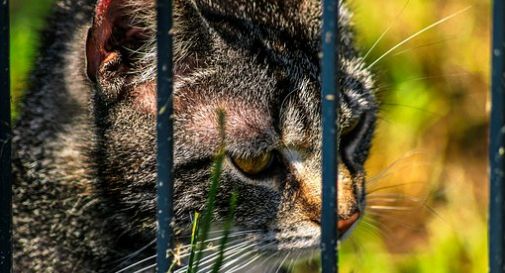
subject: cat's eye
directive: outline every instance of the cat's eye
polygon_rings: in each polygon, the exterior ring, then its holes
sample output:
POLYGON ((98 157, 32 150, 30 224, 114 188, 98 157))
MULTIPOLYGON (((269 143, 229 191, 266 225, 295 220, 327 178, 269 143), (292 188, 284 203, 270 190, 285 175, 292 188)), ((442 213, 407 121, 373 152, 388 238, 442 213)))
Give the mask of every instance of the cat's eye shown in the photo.
POLYGON ((248 158, 244 157, 230 157, 235 166, 246 175, 257 175, 267 170, 272 165, 274 158, 273 152, 266 152, 257 156, 248 158))
POLYGON ((355 172, 361 168, 366 158, 366 152, 367 148, 370 144, 372 133, 370 129, 374 127, 375 117, 372 113, 366 112, 359 118, 353 128, 346 133, 342 133, 341 143, 342 157, 343 161, 351 172, 355 172))
POLYGON ((354 120, 350 121, 350 123, 342 129, 342 135, 346 135, 350 133, 355 130, 359 123, 360 123, 361 119, 362 118, 355 118, 354 120))

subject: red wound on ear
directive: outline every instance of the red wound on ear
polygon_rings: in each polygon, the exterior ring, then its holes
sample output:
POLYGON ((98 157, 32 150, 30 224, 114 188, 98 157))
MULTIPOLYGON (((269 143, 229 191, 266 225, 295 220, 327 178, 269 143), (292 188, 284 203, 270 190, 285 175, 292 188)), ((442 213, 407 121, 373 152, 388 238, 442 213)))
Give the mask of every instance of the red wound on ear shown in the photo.
POLYGON ((108 11, 112 2, 112 0, 102 0, 97 3, 96 12, 96 17, 102 17, 105 12, 108 11))
POLYGON ((87 66, 87 72, 88 76, 92 81, 96 81, 96 75, 102 63, 113 50, 110 44, 113 32, 114 26, 121 17, 119 5, 124 0, 98 0, 95 12, 95 17, 93 21, 93 24, 88 33, 88 36, 86 44, 87 66))

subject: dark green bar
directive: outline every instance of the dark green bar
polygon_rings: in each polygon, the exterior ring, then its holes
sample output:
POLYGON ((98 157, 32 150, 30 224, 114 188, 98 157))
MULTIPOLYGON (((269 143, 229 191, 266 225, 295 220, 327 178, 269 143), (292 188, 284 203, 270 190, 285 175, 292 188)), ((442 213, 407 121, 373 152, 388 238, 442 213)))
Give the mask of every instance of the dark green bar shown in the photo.
POLYGON ((9 40, 9 1, 5 0, 0 0, 0 273, 5 273, 12 272, 12 185, 11 162, 11 132, 10 99, 9 40))
POLYGON ((172 81, 173 75, 172 68, 172 37, 170 33, 172 26, 172 0, 157 0, 157 39, 158 53, 157 102, 158 106, 157 123, 157 170, 158 174, 157 193, 157 202, 158 206, 157 213, 158 224, 157 241, 157 272, 167 272, 171 263, 172 258, 169 254, 173 243, 173 232, 171 223, 173 219, 173 144, 172 99, 173 86, 172 81))
POLYGON ((504 84, 505 52, 505 5, 503 0, 495 0, 493 6, 493 32, 492 65, 491 115, 489 156, 490 168, 490 200, 489 207, 490 211, 489 230, 489 251, 490 273, 501 273, 505 272, 504 254, 505 246, 505 223, 504 219, 505 213, 505 162, 504 158, 505 152, 505 88, 504 84))
POLYGON ((338 0, 323 0, 322 51, 321 69, 322 103, 323 146, 322 153, 322 203, 321 226, 321 260, 323 273, 333 273, 338 272, 338 255, 337 204, 338 156, 338 145, 339 141, 338 118, 339 97, 338 88, 338 26, 339 4, 338 0))

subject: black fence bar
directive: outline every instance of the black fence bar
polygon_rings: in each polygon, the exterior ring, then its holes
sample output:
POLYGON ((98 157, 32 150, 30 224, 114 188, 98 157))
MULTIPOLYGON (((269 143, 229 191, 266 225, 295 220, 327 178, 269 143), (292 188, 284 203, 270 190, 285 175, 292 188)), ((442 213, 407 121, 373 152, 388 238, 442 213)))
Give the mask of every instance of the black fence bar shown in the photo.
POLYGON ((338 85, 338 22, 339 4, 338 0, 323 0, 322 50, 321 69, 322 93, 322 122, 323 128, 322 173, 322 203, 321 226, 321 260, 323 273, 334 273, 338 271, 338 255, 337 204, 338 200, 337 193, 338 167, 338 140, 339 136, 338 123, 338 106, 339 102, 338 85))
POLYGON ((11 130, 10 99, 9 40, 9 1, 5 0, 0 1, 0 273, 7 273, 12 271, 12 186, 11 163, 11 130))
POLYGON ((490 273, 501 273, 505 272, 505 260, 504 262, 505 249, 505 162, 504 158, 505 154, 505 67, 505 5, 504 0, 495 0, 493 4, 493 34, 492 57, 492 74, 491 115, 489 157, 490 171, 490 198, 489 207, 490 211, 489 230, 489 251, 490 273))
POLYGON ((172 0, 157 0, 157 44, 158 60, 157 102, 158 106, 157 121, 157 167, 158 177, 157 192, 158 194, 157 199, 158 209, 157 213, 158 221, 157 246, 157 272, 163 273, 167 272, 171 264, 172 259, 170 253, 173 242, 173 232, 172 228, 173 214, 173 137, 172 108, 172 93, 173 89, 172 80, 172 36, 170 32, 172 27, 172 0))

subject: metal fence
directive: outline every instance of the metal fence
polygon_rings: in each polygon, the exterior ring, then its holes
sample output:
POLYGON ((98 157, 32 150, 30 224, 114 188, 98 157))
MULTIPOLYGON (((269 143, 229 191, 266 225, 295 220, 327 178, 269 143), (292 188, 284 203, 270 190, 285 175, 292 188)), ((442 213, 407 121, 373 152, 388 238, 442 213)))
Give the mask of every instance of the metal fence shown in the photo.
POLYGON ((12 265, 12 205, 11 207, 12 199, 11 148, 11 130, 10 95, 9 47, 9 4, 7 0, 1 0, 0 3, 0 273, 6 273, 11 271, 12 265))
POLYGON ((505 212, 505 150, 505 69, 505 0, 495 0, 493 4, 493 33, 492 56, 492 78, 491 99, 492 107, 490 119, 489 150, 490 199, 489 206, 489 251, 490 273, 501 273, 505 272, 505 212))
MULTIPOLYGON (((339 0, 323 0, 322 54, 321 67, 323 142, 323 168, 322 172, 323 193, 321 249, 323 273, 338 272, 337 198, 338 156, 338 80, 338 22, 339 0)), ((170 32, 172 24, 172 0, 157 0, 158 24, 157 38, 158 42, 158 117, 157 121, 158 143, 158 166, 157 201, 158 205, 157 266, 158 272, 167 272, 171 262, 169 253, 173 245, 172 223, 173 219, 173 204, 172 196, 173 190, 172 173, 173 159, 172 90, 172 38, 170 32)), ((505 159, 505 47, 505 0, 495 0, 493 10, 493 33, 494 37, 492 53, 493 62, 492 81, 492 104, 489 157, 490 161, 490 185, 491 189, 489 231, 490 273, 505 273, 504 251, 505 241, 505 159)), ((4 0, 0 2, 0 273, 12 272, 12 185, 11 162, 11 134, 9 66, 9 1, 4 0)))
POLYGON ((338 154, 339 137, 338 122, 338 76, 338 26, 339 4, 339 0, 323 0, 323 22, 321 38, 322 46, 321 68, 322 106, 323 143, 322 156, 322 201, 321 224, 321 260, 323 273, 332 273, 338 271, 338 252, 337 205, 338 154))
POLYGON ((172 0, 157 0, 157 35, 158 57, 158 78, 157 85, 158 89, 157 96, 158 113, 157 118, 157 132, 158 136, 157 141, 157 168, 158 172, 157 193, 158 214, 157 249, 157 272, 167 272, 171 263, 171 257, 170 253, 173 243, 173 232, 171 223, 173 219, 173 201, 172 197, 173 189, 173 133, 172 112, 172 93, 173 89, 172 80, 172 37, 170 31, 172 27, 172 0))

